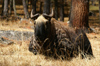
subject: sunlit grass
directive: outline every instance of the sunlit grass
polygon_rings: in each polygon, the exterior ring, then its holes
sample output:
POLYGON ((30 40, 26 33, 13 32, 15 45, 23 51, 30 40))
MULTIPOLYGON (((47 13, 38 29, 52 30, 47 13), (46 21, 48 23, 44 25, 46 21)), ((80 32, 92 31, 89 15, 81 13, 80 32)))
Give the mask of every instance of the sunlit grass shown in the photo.
POLYGON ((89 8, 90 11, 99 10, 99 6, 96 6, 90 5, 90 10, 89 8))
MULTIPOLYGON (((88 58, 86 59, 81 59, 79 55, 77 58, 73 58, 71 61, 63 60, 64 61, 60 60, 55 60, 51 58, 48 58, 44 56, 39 54, 37 55, 33 55, 33 53, 29 52, 28 48, 29 46, 29 41, 23 41, 19 42, 15 41, 15 44, 11 45, 7 45, 3 46, 0 45, 0 66, 100 66, 100 34, 94 34, 90 33, 92 34, 87 34, 88 37, 90 41, 92 46, 93 52, 95 58, 94 58, 90 60, 88 58), (97 38, 94 37, 96 36, 97 38)), ((0 30, 7 30, 22 31, 33 31, 33 29, 30 29, 24 28, 30 26, 30 25, 21 24, 17 22, 10 22, 0 21, 0 30)), ((98 18, 91 17, 89 18, 93 20, 89 21, 91 24, 91 26, 94 18, 94 22, 99 22, 98 19, 98 18)), ((91 4, 90 9, 91 10, 99 10, 98 6, 92 6, 91 4)), ((66 19, 65 17, 65 22, 68 21, 68 16, 66 19)))
MULTIPOLYGON (((80 58, 80 54, 78 57, 74 58, 70 61, 64 60, 59 60, 61 59, 57 60, 53 59, 54 58, 49 58, 39 54, 37 55, 32 54, 34 53, 29 52, 28 47, 29 49, 29 41, 23 41, 23 40, 19 42, 17 41, 13 42, 16 44, 8 45, 4 45, 6 46, 0 45, 0 66, 100 66, 100 34, 90 33, 92 34, 87 34, 88 37, 90 41, 92 46, 93 52, 95 58, 92 58, 90 61, 88 58, 82 59, 80 58), (97 38, 94 37, 96 36, 97 38)), ((20 31, 18 30, 23 31, 34 31, 31 29, 21 28, 18 26, 22 26, 23 28, 23 24, 19 25, 21 24, 14 22, 12 25, 12 22, 8 22, 8 25, 6 24, 7 22, 3 21, 5 22, 0 22, 0 28, 3 30, 9 30, 20 31), (4 25, 1 24, 4 23, 4 25)), ((69 18, 65 18, 66 22, 68 19, 69 18)), ((19 37, 21 38, 24 36, 19 37)), ((26 27, 25 25, 24 27, 26 27)))
POLYGON ((17 43, 13 45, 5 46, 7 47, 1 47, 0 45, 0 66, 100 66, 100 41, 98 40, 97 39, 100 38, 100 36, 100 34, 96 35, 98 34, 94 35, 96 34, 87 34, 89 38, 92 45, 93 53, 95 57, 96 58, 92 58, 90 61, 87 57, 87 59, 81 59, 79 55, 77 58, 73 58, 71 61, 63 60, 64 61, 60 60, 55 60, 51 58, 48 58, 48 59, 44 56, 39 54, 37 55, 33 55, 33 53, 29 52, 28 49, 29 42, 24 42, 24 41, 21 43, 17 43), (96 36, 99 38, 96 39, 95 40, 94 36, 96 36))

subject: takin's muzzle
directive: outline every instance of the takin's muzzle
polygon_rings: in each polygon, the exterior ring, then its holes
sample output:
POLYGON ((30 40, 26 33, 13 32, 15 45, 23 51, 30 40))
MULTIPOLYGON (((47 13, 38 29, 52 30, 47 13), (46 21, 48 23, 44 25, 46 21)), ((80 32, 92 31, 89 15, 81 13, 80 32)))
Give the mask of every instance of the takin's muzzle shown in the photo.
POLYGON ((33 53, 35 55, 37 55, 37 50, 35 46, 33 47, 31 43, 29 46, 29 51, 33 53))
POLYGON ((38 43, 37 45, 36 39, 35 41, 33 35, 29 45, 29 51, 33 53, 35 55, 38 53, 41 48, 39 45, 38 43))

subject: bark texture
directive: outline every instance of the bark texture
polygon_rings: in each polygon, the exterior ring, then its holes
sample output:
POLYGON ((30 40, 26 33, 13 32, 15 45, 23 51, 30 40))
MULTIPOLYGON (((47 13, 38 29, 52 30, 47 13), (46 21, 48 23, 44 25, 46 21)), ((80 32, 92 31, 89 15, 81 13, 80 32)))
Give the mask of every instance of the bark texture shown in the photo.
POLYGON ((64 0, 60 0, 60 21, 64 21, 64 0))
POLYGON ((8 0, 4 0, 4 5, 3 16, 7 16, 8 14, 8 0))
POLYGON ((13 4, 14 14, 16 17, 16 11, 15 0, 13 0, 13 4))
POLYGON ((99 21, 100 19, 100 0, 99 1, 99 21))
POLYGON ((3 12, 4 6, 4 0, 3 0, 2 7, 2 11, 1 16, 3 16, 3 12))
POLYGON ((33 8, 32 13, 35 14, 36 14, 36 4, 37 0, 32 0, 32 10, 33 8))
POLYGON ((13 8, 13 3, 12 5, 13 1, 14 0, 10 0, 10 4, 9 13, 11 16, 11 12, 13 8))
POLYGON ((44 6, 43 13, 50 14, 50 1, 52 0, 44 0, 44 6))
POLYGON ((55 2, 55 19, 58 20, 58 0, 55 0, 54 4, 55 2))
POLYGON ((25 15, 25 18, 29 18, 28 8, 26 7, 28 7, 26 1, 27 0, 22 0, 23 2, 24 11, 25 15))
POLYGON ((43 2, 40 2, 40 13, 42 13, 42 6, 43 2))
POLYGON ((88 20, 89 6, 89 0, 72 0, 71 10, 70 21, 70 25, 77 28, 82 28, 84 29, 87 28, 85 29, 89 28, 88 20))

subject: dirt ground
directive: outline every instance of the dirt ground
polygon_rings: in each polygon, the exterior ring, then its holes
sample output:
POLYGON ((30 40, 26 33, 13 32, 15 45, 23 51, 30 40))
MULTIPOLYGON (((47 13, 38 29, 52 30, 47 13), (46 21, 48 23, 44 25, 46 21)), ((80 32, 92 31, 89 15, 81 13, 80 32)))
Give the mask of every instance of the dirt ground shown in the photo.
MULTIPOLYGON (((52 58, 48 58, 42 55, 38 54, 39 55, 34 55, 33 53, 29 52, 28 48, 29 42, 30 41, 23 41, 17 42, 19 41, 14 41, 14 44, 8 45, 0 44, 0 66, 100 66, 100 28, 99 30, 100 26, 99 24, 98 26, 98 22, 93 24, 92 23, 93 20, 90 20, 90 26, 91 27, 97 32, 95 33, 91 33, 87 34, 88 37, 91 43, 93 52, 95 58, 92 58, 90 61, 88 58, 82 59, 80 58, 80 54, 77 58, 73 58, 71 61, 63 60, 56 60, 52 58)), ((1 21, 0 24, 0 28, 1 28, 0 30, 7 30, 22 31, 33 31, 33 29, 31 29, 31 26, 34 25, 29 23, 23 22, 20 23, 19 21, 15 22, 17 21, 14 21, 10 22, 12 21, 7 22, 5 21, 1 21)), ((68 20, 68 18, 65 18, 65 20, 68 20)), ((89 18, 91 19, 93 17, 89 18)))

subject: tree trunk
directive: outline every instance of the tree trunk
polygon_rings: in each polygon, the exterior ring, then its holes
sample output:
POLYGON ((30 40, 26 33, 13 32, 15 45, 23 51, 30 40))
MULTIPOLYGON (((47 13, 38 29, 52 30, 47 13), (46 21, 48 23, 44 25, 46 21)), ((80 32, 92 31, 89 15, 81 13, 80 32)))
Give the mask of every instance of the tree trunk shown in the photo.
POLYGON ((81 28, 85 29, 89 28, 88 20, 89 6, 89 0, 72 0, 71 10, 70 21, 70 25, 77 28, 81 28))
MULTIPOLYGON (((69 22, 70 20, 71 12, 72 6, 71 4, 70 9, 69 18, 69 22)), ((72 2, 71 3, 72 5, 72 2)))
POLYGON ((12 5, 13 1, 14 0, 10 0, 10 4, 9 11, 9 15, 11 15, 11 12, 13 8, 13 3, 12 5))
POLYGON ((31 13, 36 14, 36 4, 37 0, 32 0, 32 7, 33 11, 32 9, 33 12, 31 13))
POLYGON ((58 0, 55 0, 54 4, 55 2, 55 19, 58 20, 58 0))
POLYGON ((64 0, 60 0, 60 21, 64 21, 64 0))
POLYGON ((28 10, 28 4, 29 0, 26 0, 26 5, 28 10))
POLYGON ((94 5, 94 0, 91 0, 93 7, 94 5))
POLYGON ((26 0, 22 0, 23 2, 24 11, 25 15, 25 18, 29 18, 28 8, 26 7, 28 7, 26 3, 26 0))
POLYGON ((1 16, 3 16, 3 12, 4 6, 4 0, 3 0, 2 7, 2 11, 1 16))
POLYGON ((16 17, 16 11, 15 0, 13 0, 13 4, 14 14, 16 17))
POLYGON ((100 0, 99 1, 99 21, 100 19, 100 0))
POLYGON ((44 0, 44 6, 43 13, 50 14, 50 1, 52 0, 44 0))
POLYGON ((40 13, 42 13, 42 6, 43 2, 40 2, 40 13))
POLYGON ((4 5, 3 16, 8 16, 8 0, 4 0, 4 5))

